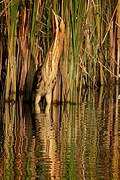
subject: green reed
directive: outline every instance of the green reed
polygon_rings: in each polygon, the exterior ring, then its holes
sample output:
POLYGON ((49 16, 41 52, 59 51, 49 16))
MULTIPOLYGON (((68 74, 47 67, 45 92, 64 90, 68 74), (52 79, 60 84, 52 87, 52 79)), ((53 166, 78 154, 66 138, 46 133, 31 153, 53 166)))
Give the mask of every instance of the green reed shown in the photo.
MULTIPOLYGON (((116 30, 115 22, 116 22, 117 0, 113 3, 106 0, 104 4, 99 0, 94 1, 74 1, 76 2, 70 1, 68 5, 67 2, 63 2, 64 13, 63 15, 66 25, 66 36, 64 49, 64 54, 65 56, 64 61, 66 61, 67 67, 67 72, 70 90, 69 97, 68 99, 71 101, 75 100, 77 92, 76 90, 80 91, 82 87, 94 87, 104 85, 109 85, 111 82, 114 83, 116 79, 116 51, 115 53, 116 45, 116 31, 113 31, 114 27, 116 30), (67 53, 66 51, 67 48, 67 53)), ((64 80, 63 83, 64 86, 64 80)))

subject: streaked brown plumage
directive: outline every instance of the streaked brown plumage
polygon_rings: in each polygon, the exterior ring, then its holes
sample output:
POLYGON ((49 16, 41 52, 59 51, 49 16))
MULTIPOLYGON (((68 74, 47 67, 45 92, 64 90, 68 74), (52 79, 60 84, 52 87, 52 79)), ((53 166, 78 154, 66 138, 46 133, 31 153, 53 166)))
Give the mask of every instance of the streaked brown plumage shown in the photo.
POLYGON ((54 39, 46 56, 43 66, 39 68, 38 69, 35 74, 33 82, 33 95, 35 104, 35 108, 37 107, 39 103, 42 96, 45 96, 48 108, 49 109, 51 104, 52 94, 53 89, 55 85, 58 68, 58 66, 60 58, 63 48, 63 42, 65 34, 65 26, 62 18, 56 15, 53 10, 54 19, 55 23, 55 35, 54 39))

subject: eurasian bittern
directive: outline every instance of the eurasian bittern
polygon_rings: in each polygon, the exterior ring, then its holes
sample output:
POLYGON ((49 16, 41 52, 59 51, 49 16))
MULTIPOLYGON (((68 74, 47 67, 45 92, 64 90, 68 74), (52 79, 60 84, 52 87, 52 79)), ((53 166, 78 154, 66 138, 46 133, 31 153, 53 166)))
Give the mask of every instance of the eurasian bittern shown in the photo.
POLYGON ((62 18, 57 15, 56 15, 54 11, 52 11, 54 16, 55 28, 55 35, 52 43, 49 50, 48 51, 42 67, 37 70, 34 77, 33 84, 33 96, 35 105, 35 109, 36 111, 40 108, 38 107, 42 96, 45 96, 47 104, 47 109, 49 109, 51 104, 52 96, 52 92, 56 82, 56 78, 58 69, 58 66, 60 58, 63 48, 63 44, 65 33, 65 25, 62 18))

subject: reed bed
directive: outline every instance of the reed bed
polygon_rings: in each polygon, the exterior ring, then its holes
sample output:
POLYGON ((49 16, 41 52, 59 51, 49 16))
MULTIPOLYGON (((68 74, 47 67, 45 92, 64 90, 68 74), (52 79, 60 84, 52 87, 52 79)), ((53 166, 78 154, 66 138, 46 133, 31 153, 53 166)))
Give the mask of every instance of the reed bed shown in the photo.
POLYGON ((54 28, 51 23, 52 19, 51 13, 51 9, 55 9, 53 10, 64 19, 66 26, 66 37, 64 43, 64 51, 60 61, 58 81, 54 93, 54 99, 61 101, 77 101, 78 92, 80 94, 83 87, 89 87, 94 88, 102 85, 109 86, 116 83, 118 80, 119 72, 120 48, 119 50, 120 44, 119 40, 120 32, 120 1, 118 0, 113 1, 109 0, 105 0, 104 3, 100 0, 83 0, 85 1, 80 0, 74 1, 70 0, 55 1, 57 0, 19 0, 4 0, 0 2, 0 75, 0 86, 3 99, 10 100, 16 100, 17 95, 23 94, 25 99, 30 99, 31 93, 33 76, 38 66, 44 62, 44 58, 50 45, 53 34, 54 28), (58 95, 62 97, 57 98, 58 95))

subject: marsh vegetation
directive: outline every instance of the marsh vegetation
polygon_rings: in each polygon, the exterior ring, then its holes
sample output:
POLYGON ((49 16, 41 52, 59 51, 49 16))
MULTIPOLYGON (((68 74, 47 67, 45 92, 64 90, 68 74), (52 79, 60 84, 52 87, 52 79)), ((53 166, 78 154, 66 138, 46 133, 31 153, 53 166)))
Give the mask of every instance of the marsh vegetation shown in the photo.
POLYGON ((64 51, 59 66, 59 70, 57 84, 53 94, 53 100, 62 101, 76 101, 76 93, 81 93, 81 89, 84 87, 90 87, 94 88, 102 86, 109 86, 114 84, 117 82, 119 73, 120 47, 120 4, 119 0, 112 1, 108 0, 103 1, 97 0, 92 1, 88 0, 83 1, 81 0, 73 1, 65 0, 60 1, 52 0, 54 1, 46 0, 13 0, 4 0, 0 2, 0 75, 0 92, 2 96, 2 100, 16 100, 16 97, 21 94, 24 95, 24 99, 29 100, 30 98, 33 77, 38 65, 43 64, 45 56, 51 44, 51 41, 53 36, 54 28, 51 23, 52 21, 51 9, 53 9, 57 14, 63 18, 66 26, 66 34, 64 44, 64 51))

